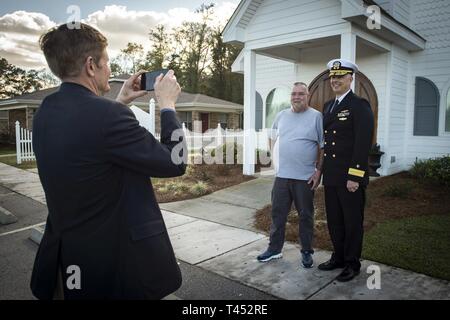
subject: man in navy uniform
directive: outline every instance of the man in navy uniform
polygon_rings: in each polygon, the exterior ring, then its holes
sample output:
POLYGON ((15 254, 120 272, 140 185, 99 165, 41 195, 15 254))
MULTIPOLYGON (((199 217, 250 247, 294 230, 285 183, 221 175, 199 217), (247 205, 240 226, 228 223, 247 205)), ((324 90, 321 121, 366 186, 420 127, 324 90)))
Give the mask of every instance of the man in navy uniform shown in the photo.
POLYGON ((365 199, 365 190, 369 182, 368 171, 368 157, 371 144, 374 125, 374 117, 368 101, 354 94, 351 89, 353 74, 358 71, 357 65, 347 60, 341 59, 333 59, 328 64, 331 87, 337 98, 325 103, 323 110, 323 122, 325 140, 324 145, 323 180, 328 228, 333 245, 334 251, 329 261, 321 264, 317 268, 325 271, 344 268, 337 278, 338 281, 349 281, 359 274, 361 265, 359 260, 361 255, 363 236, 363 223, 365 199))

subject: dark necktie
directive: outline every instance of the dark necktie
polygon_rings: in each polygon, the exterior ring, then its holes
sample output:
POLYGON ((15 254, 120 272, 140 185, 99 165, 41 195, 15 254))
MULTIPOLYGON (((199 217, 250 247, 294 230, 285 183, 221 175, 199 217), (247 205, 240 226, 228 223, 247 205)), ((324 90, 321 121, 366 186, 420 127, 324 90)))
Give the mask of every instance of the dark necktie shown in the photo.
POLYGON ((335 107, 339 104, 339 100, 337 98, 331 107, 329 111, 330 115, 331 114, 334 108, 335 107))

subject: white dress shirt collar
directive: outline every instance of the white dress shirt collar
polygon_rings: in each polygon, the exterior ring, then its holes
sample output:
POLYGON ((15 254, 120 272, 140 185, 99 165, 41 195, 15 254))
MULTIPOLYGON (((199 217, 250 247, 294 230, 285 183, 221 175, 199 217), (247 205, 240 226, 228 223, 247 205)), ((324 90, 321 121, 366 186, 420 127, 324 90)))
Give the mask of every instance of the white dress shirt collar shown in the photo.
POLYGON ((339 103, 343 102, 342 101, 351 90, 350 88, 349 90, 339 97, 337 97, 335 98, 339 100, 339 103))

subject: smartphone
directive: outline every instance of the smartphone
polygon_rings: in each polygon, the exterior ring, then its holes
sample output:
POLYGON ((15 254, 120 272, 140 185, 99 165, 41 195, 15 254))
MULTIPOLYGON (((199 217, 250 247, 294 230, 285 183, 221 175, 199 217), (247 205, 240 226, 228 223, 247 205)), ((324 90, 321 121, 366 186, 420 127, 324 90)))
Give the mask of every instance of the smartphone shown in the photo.
POLYGON ((161 73, 165 75, 169 70, 170 69, 162 69, 150 72, 146 72, 142 74, 141 75, 141 90, 152 91, 154 90, 154 84, 156 79, 161 73))

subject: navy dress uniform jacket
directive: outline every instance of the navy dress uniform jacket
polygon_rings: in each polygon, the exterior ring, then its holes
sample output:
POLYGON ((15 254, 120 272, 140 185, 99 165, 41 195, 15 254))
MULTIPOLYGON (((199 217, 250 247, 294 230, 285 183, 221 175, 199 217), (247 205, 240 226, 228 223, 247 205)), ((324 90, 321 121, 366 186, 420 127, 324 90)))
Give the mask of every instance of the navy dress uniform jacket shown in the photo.
POLYGON ((140 125, 129 108, 117 102, 99 97, 83 86, 72 83, 63 83, 58 92, 46 97, 35 115, 33 123, 33 143, 40 179, 45 192, 48 209, 46 229, 37 253, 32 274, 31 287, 33 294, 40 299, 51 299, 54 293, 58 269, 62 272, 65 299, 160 299, 181 286, 181 275, 149 177, 171 177, 183 175, 185 171, 185 163, 174 163, 171 159, 171 149, 180 147, 177 141, 171 141, 171 133, 181 127, 174 112, 166 111, 161 114, 161 143, 140 125), (72 274, 70 266, 77 266, 80 271, 80 288, 69 289, 65 284, 72 274))
POLYGON ((371 146, 374 124, 374 118, 373 113, 367 100, 359 97, 350 91, 338 105, 334 107, 331 113, 329 111, 335 100, 331 100, 324 105, 323 116, 324 136, 325 140, 324 145, 323 185, 328 186, 346 186, 347 180, 358 182, 362 186, 367 185, 369 181, 368 164, 368 157, 371 146))

